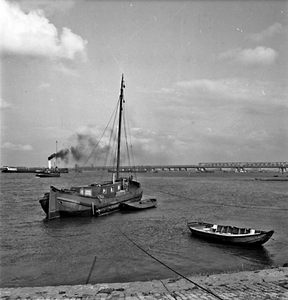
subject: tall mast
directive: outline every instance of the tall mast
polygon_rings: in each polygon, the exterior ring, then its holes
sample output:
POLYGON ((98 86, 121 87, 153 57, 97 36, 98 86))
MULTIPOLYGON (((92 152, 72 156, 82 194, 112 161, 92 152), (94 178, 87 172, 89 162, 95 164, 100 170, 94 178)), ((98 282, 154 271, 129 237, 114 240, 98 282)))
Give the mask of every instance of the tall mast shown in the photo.
POLYGON ((116 180, 120 179, 119 178, 120 159, 120 154, 121 136, 122 118, 123 102, 124 94, 123 96, 123 91, 125 87, 124 82, 124 74, 122 74, 121 84, 119 100, 119 120, 118 133, 118 137, 117 144, 118 142, 117 153, 117 159, 116 176, 116 180))

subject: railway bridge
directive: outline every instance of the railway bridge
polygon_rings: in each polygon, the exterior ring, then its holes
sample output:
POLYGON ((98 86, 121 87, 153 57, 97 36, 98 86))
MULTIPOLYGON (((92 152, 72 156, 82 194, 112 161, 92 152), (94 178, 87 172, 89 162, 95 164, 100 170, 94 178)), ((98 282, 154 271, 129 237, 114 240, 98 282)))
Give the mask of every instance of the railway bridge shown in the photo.
MULTIPOLYGON (((196 164, 188 164, 166 165, 140 165, 132 167, 126 166, 122 166, 121 169, 122 172, 144 172, 151 171, 149 172, 166 171, 171 171, 192 170, 198 172, 211 172, 211 169, 218 169, 219 171, 223 171, 227 169, 232 170, 236 172, 244 172, 248 169, 258 169, 259 171, 263 171, 263 169, 275 169, 282 173, 287 172, 288 164, 287 162, 203 162, 196 164)), ((91 167, 84 167, 84 169, 89 170, 107 170, 111 172, 114 171, 113 167, 101 166, 95 166, 91 165, 91 167)))

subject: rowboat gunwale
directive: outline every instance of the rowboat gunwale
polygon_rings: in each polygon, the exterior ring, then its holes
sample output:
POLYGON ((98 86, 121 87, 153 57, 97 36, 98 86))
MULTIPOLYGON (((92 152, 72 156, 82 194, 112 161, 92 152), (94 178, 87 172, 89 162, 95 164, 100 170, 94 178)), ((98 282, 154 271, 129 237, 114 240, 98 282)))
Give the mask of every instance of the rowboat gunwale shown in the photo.
POLYGON ((187 225, 190 230, 192 235, 214 242, 227 244, 248 245, 246 246, 255 245, 262 245, 270 239, 274 232, 273 230, 268 231, 258 230, 254 230, 250 228, 241 228, 233 226, 222 225, 218 225, 209 223, 201 222, 187 222, 187 225), (228 227, 241 230, 250 230, 246 233, 224 233, 208 230, 213 228, 213 226, 219 226, 219 228, 228 227), (208 226, 205 231, 203 228, 204 226, 208 226), (202 229, 199 228, 202 225, 202 229), (198 224, 198 228, 197 227, 198 224))

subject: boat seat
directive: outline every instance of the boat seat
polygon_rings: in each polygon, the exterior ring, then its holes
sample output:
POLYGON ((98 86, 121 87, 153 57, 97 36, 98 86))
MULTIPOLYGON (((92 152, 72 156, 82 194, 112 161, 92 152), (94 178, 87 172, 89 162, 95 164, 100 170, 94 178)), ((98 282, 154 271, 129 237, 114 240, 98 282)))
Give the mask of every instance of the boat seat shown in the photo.
POLYGON ((217 225, 213 225, 211 228, 211 231, 216 232, 217 228, 217 225))
POLYGON ((235 227, 233 227, 232 230, 232 232, 230 233, 235 234, 239 234, 239 228, 235 227))

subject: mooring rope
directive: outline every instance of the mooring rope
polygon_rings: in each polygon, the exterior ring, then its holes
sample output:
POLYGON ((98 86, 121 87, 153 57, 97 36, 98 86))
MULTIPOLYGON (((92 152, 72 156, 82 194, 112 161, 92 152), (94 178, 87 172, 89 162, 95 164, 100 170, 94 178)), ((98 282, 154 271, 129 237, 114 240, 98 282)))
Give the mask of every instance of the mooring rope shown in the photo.
POLYGON ((183 278, 191 283, 195 285, 199 288, 212 295, 216 298, 221 300, 225 300, 211 291, 205 288, 193 281, 188 278, 161 261, 148 252, 140 246, 130 238, 118 227, 116 227, 121 233, 124 236, 132 243, 138 248, 149 256, 156 261, 164 266, 170 270, 183 278))

